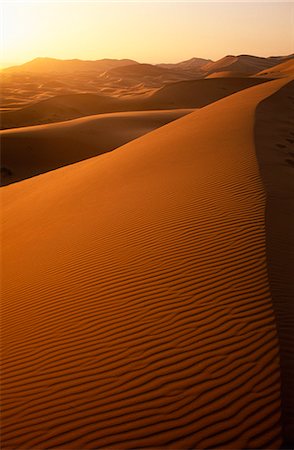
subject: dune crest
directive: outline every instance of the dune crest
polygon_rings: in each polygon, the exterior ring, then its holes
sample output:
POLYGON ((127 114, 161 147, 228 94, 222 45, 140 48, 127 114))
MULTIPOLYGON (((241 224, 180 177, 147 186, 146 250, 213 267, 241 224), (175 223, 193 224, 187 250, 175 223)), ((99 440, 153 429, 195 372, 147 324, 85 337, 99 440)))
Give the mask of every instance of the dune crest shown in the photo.
POLYGON ((62 122, 0 131, 2 156, 1 161, 3 175, 1 181, 2 185, 13 183, 30 177, 110 151, 165 124, 193 111, 193 109, 170 110, 116 113, 94 115, 62 122))
POLYGON ((39 449, 61 448, 69 449, 165 447, 174 449, 197 448, 277 448, 281 445, 280 408, 280 378, 277 334, 269 288, 265 251, 264 192, 257 163, 253 137, 254 117, 257 104, 283 86, 285 79, 259 85, 230 96, 152 132, 110 153, 3 188, 4 224, 4 308, 6 319, 4 326, 5 349, 3 356, 3 441, 6 448, 39 449))

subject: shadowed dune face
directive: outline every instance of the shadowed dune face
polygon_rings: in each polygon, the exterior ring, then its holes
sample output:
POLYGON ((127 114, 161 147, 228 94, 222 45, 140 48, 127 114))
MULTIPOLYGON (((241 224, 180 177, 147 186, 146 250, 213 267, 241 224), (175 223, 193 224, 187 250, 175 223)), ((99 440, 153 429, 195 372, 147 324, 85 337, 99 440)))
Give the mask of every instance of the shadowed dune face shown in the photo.
POLYGON ((267 259, 272 298, 277 320, 280 350, 282 383, 282 404, 284 436, 289 449, 294 446, 294 359, 293 355, 294 341, 294 285, 293 281, 294 267, 294 134, 294 80, 279 91, 262 102, 257 108, 255 134, 257 154, 267 195, 266 212, 267 259))
POLYGON ((264 193, 256 158, 253 137, 255 109, 258 103, 284 85, 280 80, 254 87, 217 102, 148 134, 110 153, 3 188, 4 223, 4 308, 6 316, 3 332, 5 343, 3 358, 3 442, 6 448, 41 449, 59 448, 74 449, 163 447, 176 449, 197 448, 278 448, 281 444, 280 409, 280 377, 277 335, 269 287, 265 252, 264 193))
POLYGON ((176 109, 178 110, 136 112, 104 114, 53 124, 19 128, 0 132, 2 176, 1 181, 2 185, 13 183, 66 165, 104 153, 122 145, 165 124, 193 111, 192 109, 176 109))
POLYGON ((267 81, 266 79, 250 78, 232 78, 230 79, 198 80, 170 83, 154 92, 141 96, 130 96, 130 98, 115 98, 106 95, 88 94, 78 94, 53 97, 23 108, 12 111, 2 111, 0 115, 2 129, 34 125, 52 122, 67 120, 84 116, 109 112, 150 110, 184 108, 198 108, 243 89, 267 81))

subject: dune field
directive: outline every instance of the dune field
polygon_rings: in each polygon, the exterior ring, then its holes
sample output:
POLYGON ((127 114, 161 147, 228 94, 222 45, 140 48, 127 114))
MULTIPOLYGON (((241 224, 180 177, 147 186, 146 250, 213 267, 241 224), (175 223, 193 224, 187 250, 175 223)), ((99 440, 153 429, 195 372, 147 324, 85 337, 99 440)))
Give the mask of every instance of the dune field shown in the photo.
MULTIPOLYGON (((170 448, 175 449, 275 449, 291 443, 293 426, 293 332, 292 283, 293 263, 293 141, 293 77, 288 73, 276 80, 251 76, 273 65, 270 57, 258 62, 248 57, 216 65, 211 62, 200 62, 203 80, 180 80, 143 95, 146 106, 153 99, 155 111, 127 112, 84 117, 66 122, 1 131, 7 149, 6 176, 17 176, 12 181, 33 177, 2 188, 3 315, 3 381, 2 444, 4 449, 46 450, 170 448), (203 79, 209 75, 208 64, 211 72, 241 70, 247 73, 237 81, 230 77, 203 79), (197 83, 201 87, 189 103, 181 85, 197 83), (38 176, 31 170, 39 152, 47 159, 39 172, 49 171, 38 176), (206 86, 215 86, 204 100, 206 86), (91 157, 115 147, 114 151, 91 157), (22 161, 31 159, 26 169, 22 161), (181 108, 199 108, 192 112, 181 108)), ((8 113, 18 114, 37 103, 8 113)), ((118 71, 120 75, 130 66, 121 66, 118 71)), ((131 67, 136 76, 143 69, 131 67)), ((187 63, 184 73, 191 75, 187 63)), ((167 71, 180 69, 159 67, 167 71)))
POLYGON ((189 80, 165 84, 158 89, 147 92, 144 96, 130 95, 129 98, 119 98, 99 92, 99 94, 95 93, 85 93, 62 95, 54 95, 44 100, 26 106, 21 108, 0 112, 1 129, 5 129, 21 127, 61 121, 92 115, 104 113, 149 110, 159 110, 181 108, 199 108, 246 88, 267 81, 267 79, 255 77, 256 78, 242 78, 234 77, 229 79, 224 78, 212 80, 203 79, 199 80, 189 80))
POLYGON ((0 72, 1 99, 0 110, 11 110, 18 109, 54 96, 99 92, 108 96, 121 99, 150 94, 170 82, 200 79, 222 72, 230 73, 232 77, 240 75, 244 77, 255 75, 259 72, 270 68, 293 58, 293 55, 266 58, 247 55, 228 55, 216 61, 200 58, 193 58, 173 64, 146 64, 128 59, 105 59, 94 61, 86 61, 77 59, 67 60, 62 60, 51 58, 38 58, 21 65, 8 68, 0 72))

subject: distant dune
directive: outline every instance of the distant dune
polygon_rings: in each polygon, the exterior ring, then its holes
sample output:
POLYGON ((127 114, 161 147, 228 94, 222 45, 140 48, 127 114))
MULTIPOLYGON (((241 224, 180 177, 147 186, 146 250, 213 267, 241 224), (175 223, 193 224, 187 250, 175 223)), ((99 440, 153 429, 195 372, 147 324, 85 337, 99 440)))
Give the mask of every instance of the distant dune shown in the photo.
POLYGON ((72 449, 190 448, 265 449, 278 448, 282 446, 279 347, 266 261, 265 194, 255 153, 254 125, 257 106, 289 82, 283 79, 255 86, 227 97, 162 127, 112 152, 2 188, 3 213, 6 221, 3 225, 3 309, 5 316, 3 327, 2 378, 3 382, 2 441, 4 448, 40 449, 53 448, 72 449))
POLYGON ((293 55, 265 58, 248 55, 229 55, 217 61, 194 57, 188 60, 172 64, 146 64, 127 59, 118 60, 114 59, 105 59, 93 61, 85 61, 76 59, 68 60, 60 60, 52 58, 37 58, 22 65, 8 68, 0 72, 0 85, 1 91, 0 110, 7 111, 22 108, 55 96, 78 94, 87 94, 106 95, 117 98, 131 98, 135 96, 151 94, 156 90, 171 82, 217 77, 220 72, 225 76, 240 77, 256 75, 260 71, 266 70, 289 59, 293 59, 293 55))
POLYGON ((208 75, 217 72, 229 71, 232 73, 238 73, 243 75, 253 75, 261 71, 272 67, 280 63, 291 56, 281 57, 273 57, 267 58, 259 57, 248 55, 241 55, 237 56, 229 55, 215 62, 211 62, 202 67, 202 70, 208 75))
POLYGON ((120 67, 131 64, 140 64, 135 61, 128 59, 105 59, 89 61, 76 59, 66 60, 62 60, 54 58, 44 58, 40 57, 18 66, 10 67, 2 71, 7 73, 12 72, 46 73, 51 72, 60 72, 64 73, 69 72, 85 72, 89 71, 102 72, 109 70, 115 67, 120 67))
POLYGON ((1 147, 2 185, 8 184, 91 157, 107 152, 186 114, 192 111, 192 109, 178 110, 117 113, 96 115, 54 124, 18 128, 0 132, 1 147))
POLYGON ((179 62, 180 63, 166 63, 158 64, 157 66, 164 68, 178 70, 182 70, 196 74, 202 75, 201 68, 207 64, 208 63, 212 62, 211 60, 207 59, 193 57, 191 59, 179 62))
POLYGON ((274 78, 278 78, 290 76, 294 76, 294 59, 290 59, 269 69, 260 72, 255 76, 259 77, 274 78))
POLYGON ((116 67, 110 70, 108 70, 106 74, 109 76, 112 75, 118 77, 137 78, 138 77, 142 78, 150 76, 155 77, 163 76, 166 74, 174 73, 168 69, 165 69, 161 67, 155 66, 151 64, 136 64, 120 67, 116 67))
POLYGON ((184 108, 198 108, 238 91, 259 83, 268 81, 262 78, 233 78, 231 79, 199 80, 170 83, 163 87, 148 95, 142 96, 134 96, 126 99, 122 98, 115 98, 106 95, 86 94, 73 94, 53 97, 23 108, 14 111, 2 112, 0 116, 3 129, 20 127, 60 121, 76 118, 88 115, 110 112, 150 110, 184 108))
POLYGON ((61 121, 93 114, 109 112, 120 110, 121 102, 108 96, 93 94, 71 94, 52 97, 41 101, 29 106, 18 110, 7 112, 2 112, 0 116, 2 123, 2 128, 9 128, 61 121))

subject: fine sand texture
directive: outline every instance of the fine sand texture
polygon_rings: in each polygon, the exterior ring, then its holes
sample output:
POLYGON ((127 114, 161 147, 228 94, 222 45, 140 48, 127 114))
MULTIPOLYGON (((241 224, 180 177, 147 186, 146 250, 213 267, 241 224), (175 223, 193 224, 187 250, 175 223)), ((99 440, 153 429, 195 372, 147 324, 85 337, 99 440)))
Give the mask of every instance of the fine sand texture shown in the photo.
POLYGON ((257 108, 255 134, 257 154, 267 195, 266 210, 266 234, 268 266, 272 298, 277 320, 280 349, 282 384, 282 409, 283 415, 282 420, 285 439, 288 448, 293 448, 294 444, 294 338, 293 334, 294 326, 294 284, 293 280, 294 268, 294 80, 276 93, 262 102, 257 108))
POLYGON ((1 184, 5 185, 18 181, 85 159, 104 153, 122 145, 167 123, 193 111, 193 109, 170 110, 118 113, 95 115, 58 123, 13 129, 0 131, 1 149, 1 184))
POLYGON ((277 80, 254 87, 228 97, 166 125, 111 152, 2 188, 2 198, 5 221, 3 225, 3 314, 3 386, 2 437, 4 449, 103 449, 167 448, 174 449, 203 448, 258 449, 280 448, 281 443, 279 346, 266 264, 265 195, 255 153, 254 122, 257 105, 284 85, 286 80, 277 80))

